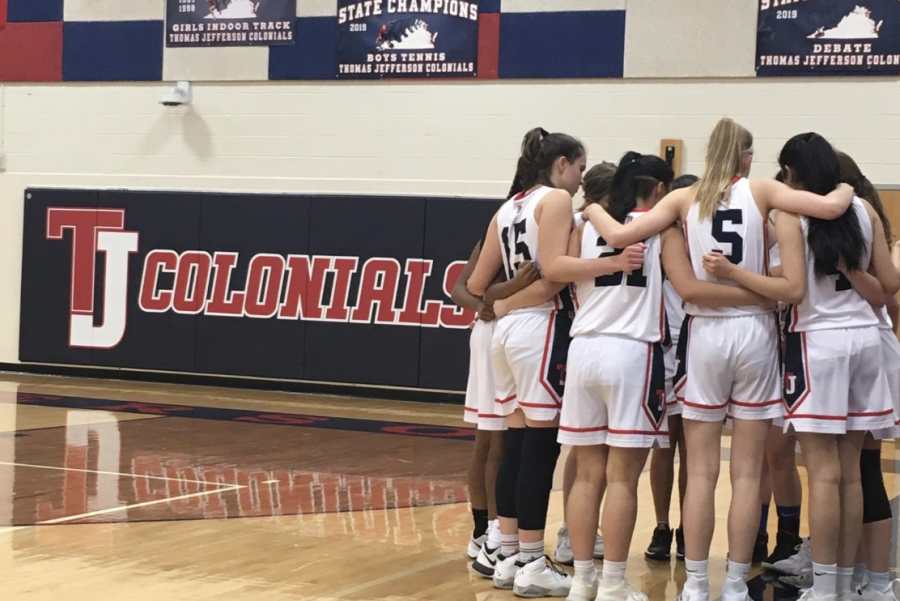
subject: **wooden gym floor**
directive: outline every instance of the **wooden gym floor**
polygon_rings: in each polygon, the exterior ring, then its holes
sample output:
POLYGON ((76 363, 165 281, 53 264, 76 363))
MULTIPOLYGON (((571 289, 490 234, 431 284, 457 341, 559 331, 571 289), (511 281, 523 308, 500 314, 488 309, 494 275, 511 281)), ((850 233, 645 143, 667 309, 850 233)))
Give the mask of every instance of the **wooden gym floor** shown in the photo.
MULTIPOLYGON (((44 600, 92 598, 164 601, 226 599, 230 601, 423 599, 497 601, 514 598, 471 573, 464 552, 471 526, 465 483, 473 432, 463 426, 460 407, 346 398, 0 374, 0 588, 3 599, 44 600)), ((638 523, 628 570, 629 581, 656 601, 674 598, 685 576, 681 562, 651 563, 642 557, 655 523, 647 472, 641 482, 638 523)), ((717 523, 710 570, 714 592, 724 577, 726 512, 730 489, 724 476, 718 488, 717 523)), ((885 444, 885 478, 896 516, 898 488, 894 444, 885 444)), ((547 545, 552 554, 562 516, 562 495, 557 489, 551 498, 547 545)), ((770 600, 796 597, 796 592, 772 587, 756 577, 753 596, 770 600)))

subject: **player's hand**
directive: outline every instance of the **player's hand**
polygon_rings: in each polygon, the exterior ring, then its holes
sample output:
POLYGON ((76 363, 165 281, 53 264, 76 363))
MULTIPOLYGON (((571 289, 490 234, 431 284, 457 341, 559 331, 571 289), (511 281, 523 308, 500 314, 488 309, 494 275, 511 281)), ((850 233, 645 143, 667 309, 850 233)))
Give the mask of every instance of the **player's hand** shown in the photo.
POLYGON ((493 321, 496 317, 494 307, 489 304, 483 303, 478 313, 478 319, 484 322, 489 322, 493 321))
POLYGON ((719 279, 724 279, 728 280, 732 279, 734 271, 734 264, 726 257, 722 253, 714 252, 704 255, 703 260, 703 266, 705 270, 709 275, 719 279))
POLYGON ((503 300, 497 300, 493 306, 493 310, 494 314, 497 319, 507 316, 509 310, 505 301, 503 300))
POLYGON ((539 271, 532 261, 524 261, 519 266, 516 274, 514 278, 518 283, 525 287, 541 278, 539 271))
POLYGON ((616 262, 618 267, 618 271, 632 272, 641 268, 643 264, 646 245, 642 242, 626 247, 623 252, 615 257, 616 262))

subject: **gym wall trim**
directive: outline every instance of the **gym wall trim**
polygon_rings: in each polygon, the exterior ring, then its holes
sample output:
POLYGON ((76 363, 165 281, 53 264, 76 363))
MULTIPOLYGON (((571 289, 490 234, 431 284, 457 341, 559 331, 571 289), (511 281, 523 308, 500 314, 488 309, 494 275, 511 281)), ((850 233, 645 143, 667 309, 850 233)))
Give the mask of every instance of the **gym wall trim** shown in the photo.
POLYGON ((357 395, 424 400, 458 400, 466 385, 469 327, 475 314, 457 308, 448 296, 476 242, 481 239, 501 200, 437 197, 255 194, 30 188, 25 191, 19 354, 20 363, 0 368, 31 372, 221 384, 229 386, 339 393, 348 389, 357 395))

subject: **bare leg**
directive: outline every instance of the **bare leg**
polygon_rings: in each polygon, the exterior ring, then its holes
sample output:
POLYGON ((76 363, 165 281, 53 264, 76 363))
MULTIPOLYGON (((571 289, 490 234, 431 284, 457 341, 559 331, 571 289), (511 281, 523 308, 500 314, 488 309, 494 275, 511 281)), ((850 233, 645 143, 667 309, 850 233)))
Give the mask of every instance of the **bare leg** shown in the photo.
POLYGON ((503 451, 505 439, 505 432, 501 431, 490 432, 490 448, 485 465, 484 474, 485 487, 487 495, 487 507, 489 520, 497 519, 496 498, 496 484, 497 474, 503 455, 503 451))
POLYGON ((567 505, 569 534, 575 560, 581 561, 592 560, 598 523, 601 498, 600 491, 605 486, 609 448, 605 445, 573 446, 571 453, 577 456, 573 478, 573 484, 567 505))
MULTIPOLYGON (((708 422, 683 419, 690 477, 687 482, 683 520, 685 532, 686 559, 693 561, 707 561, 715 523, 715 491, 720 469, 720 449, 722 422, 708 422)), ((753 500, 758 497, 754 493, 753 500)))
POLYGON ((862 488, 860 470, 860 456, 865 433, 854 431, 837 438, 837 444, 840 461, 841 475, 840 497, 841 501, 841 511, 837 562, 839 567, 850 568, 854 565, 862 529, 863 510, 862 497, 862 488))
POLYGON ((771 425, 771 420, 756 420, 734 419, 731 452, 730 471, 732 487, 732 495, 728 523, 729 558, 736 563, 750 563, 759 527, 760 513, 759 495, 761 474, 765 460, 765 445, 771 425))
POLYGON ((837 563, 841 513, 840 503, 834 502, 840 498, 841 482, 841 463, 838 451, 837 436, 828 434, 798 433, 802 453, 809 476, 810 497, 809 502, 810 538, 813 560, 817 564, 829 565, 837 563))
POLYGON ((608 484, 608 495, 603 513, 603 527, 605 547, 605 562, 626 562, 636 520, 638 503, 637 492, 638 481, 650 449, 636 448, 620 448, 612 447, 609 451, 609 458, 607 470, 608 484))

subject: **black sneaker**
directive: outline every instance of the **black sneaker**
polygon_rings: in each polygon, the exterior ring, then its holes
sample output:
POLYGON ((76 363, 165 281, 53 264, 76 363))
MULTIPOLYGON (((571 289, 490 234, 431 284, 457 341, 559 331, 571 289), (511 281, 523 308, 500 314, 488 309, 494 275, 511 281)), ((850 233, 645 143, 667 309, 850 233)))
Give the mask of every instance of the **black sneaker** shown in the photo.
POLYGON ((652 540, 645 554, 646 558, 654 560, 669 560, 671 557, 671 548, 673 536, 673 532, 669 526, 664 524, 659 524, 654 531, 652 540))
POLYGON ((777 563, 787 559, 799 552, 803 542, 802 538, 791 532, 777 532, 776 546, 772 553, 762 562, 765 569, 774 569, 777 563))
POLYGON ((676 544, 676 556, 677 560, 685 560, 685 550, 684 533, 683 528, 679 527, 675 532, 676 544))
POLYGON ((768 556, 768 533, 764 534, 758 534, 752 556, 752 563, 756 564, 766 560, 768 556))

